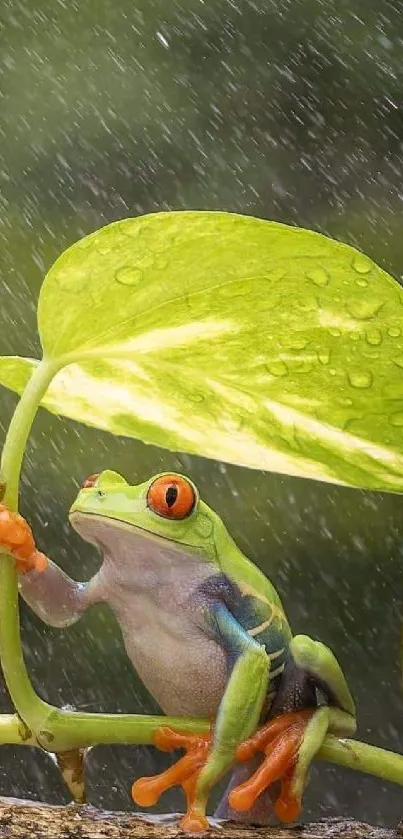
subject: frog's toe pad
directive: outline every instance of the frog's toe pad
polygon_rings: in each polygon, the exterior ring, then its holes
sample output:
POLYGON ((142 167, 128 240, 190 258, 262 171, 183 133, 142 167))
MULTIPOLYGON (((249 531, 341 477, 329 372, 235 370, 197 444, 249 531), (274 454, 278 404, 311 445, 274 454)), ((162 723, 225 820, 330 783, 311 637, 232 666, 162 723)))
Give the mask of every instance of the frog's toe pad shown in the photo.
POLYGON ((300 798, 293 793, 293 771, 297 760, 299 747, 302 741, 305 730, 314 712, 312 709, 296 712, 286 713, 272 720, 256 732, 251 738, 240 745, 237 750, 237 759, 242 762, 248 760, 258 752, 263 752, 265 757, 255 773, 243 783, 232 790, 229 796, 229 803, 232 808, 243 812, 251 809, 260 794, 275 782, 281 781, 281 791, 274 808, 277 816, 282 822, 289 822, 295 820, 300 812, 301 804, 300 798))
POLYGON ((47 557, 42 553, 36 550, 35 544, 31 529, 23 517, 17 513, 11 511, 4 505, 0 503, 0 545, 4 546, 12 555, 15 559, 18 572, 23 573, 33 570, 42 571, 47 567, 47 557))
MULTIPOLYGON (((182 823, 186 820, 195 824, 203 822, 203 817, 193 810, 194 796, 197 778, 206 761, 211 743, 211 733, 204 736, 176 732, 167 727, 161 727, 154 735, 155 746, 164 751, 181 748, 186 750, 187 754, 164 772, 156 776, 140 778, 132 785, 132 798, 138 805, 147 807, 154 805, 165 791, 176 785, 181 785, 187 797, 188 811, 181 823, 185 830, 191 830, 189 826, 185 828, 182 823)), ((199 827, 198 832, 204 828, 199 827)), ((193 832, 197 832, 193 827, 193 832)))
POLYGON ((187 812, 180 821, 180 826, 184 832, 193 834, 207 831, 209 828, 209 823, 207 817, 199 812, 195 808, 190 807, 187 812))

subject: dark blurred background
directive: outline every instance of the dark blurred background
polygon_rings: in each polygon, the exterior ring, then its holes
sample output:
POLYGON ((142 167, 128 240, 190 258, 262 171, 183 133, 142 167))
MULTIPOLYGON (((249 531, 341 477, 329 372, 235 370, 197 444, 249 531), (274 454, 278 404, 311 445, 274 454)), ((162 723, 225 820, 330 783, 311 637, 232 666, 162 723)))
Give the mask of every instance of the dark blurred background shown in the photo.
MULTIPOLYGON (((310 227, 360 247, 399 280, 403 269, 402 205, 403 143, 403 20, 401 0, 207 0, 126 0, 82 3, 69 0, 2 0, 0 11, 0 353, 38 356, 40 351, 35 324, 35 306, 43 274, 66 246, 102 225, 122 217, 164 209, 226 209, 310 227)), ((119 439, 40 411, 26 456, 22 488, 22 510, 32 523, 40 546, 79 580, 91 576, 100 559, 67 525, 67 511, 84 476, 110 466, 135 483, 163 469, 180 469, 195 479, 205 499, 223 518, 242 549, 270 575, 280 591, 294 629, 324 640, 337 653, 358 702, 360 738, 403 753, 403 691, 400 675, 400 643, 403 584, 402 497, 368 493, 251 471, 197 458, 177 455, 131 440, 119 439)), ((48 629, 23 606, 22 619, 25 654, 36 688, 49 701, 92 710, 145 712, 157 709, 126 660, 114 618, 100 606, 67 632, 48 629)), ((403 816, 403 789, 319 763, 312 771, 304 817, 342 814, 391 825, 403 816)), ((91 802, 99 806, 130 808, 129 786, 136 775, 156 772, 170 760, 152 748, 95 748, 87 759, 91 802)), ((0 749, 0 793, 39 798, 55 803, 68 800, 52 761, 43 753, 7 747, 0 749)), ((16 401, 14 395, 0 391, 0 444, 16 401)), ((161 801, 160 811, 182 809, 180 793, 174 792, 161 801)), ((11 708, 3 688, 2 709, 11 708)))

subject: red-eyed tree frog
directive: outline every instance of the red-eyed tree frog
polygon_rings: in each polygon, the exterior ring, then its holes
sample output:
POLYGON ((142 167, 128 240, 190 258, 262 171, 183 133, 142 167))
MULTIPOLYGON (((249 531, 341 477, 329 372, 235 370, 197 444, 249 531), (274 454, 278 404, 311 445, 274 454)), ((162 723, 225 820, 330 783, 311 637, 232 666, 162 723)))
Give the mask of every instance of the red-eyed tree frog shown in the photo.
POLYGON ((154 803, 166 788, 181 783, 189 803, 181 826, 194 833, 207 827, 206 806, 212 786, 232 768, 235 772, 217 813, 257 823, 267 823, 273 809, 273 783, 277 782, 274 810, 279 819, 290 822, 298 815, 309 766, 328 732, 344 736, 353 734, 356 726, 354 702, 338 662, 328 648, 306 636, 292 634, 276 589, 254 564, 240 552, 218 515, 201 500, 191 480, 177 473, 163 473, 133 487, 117 473, 107 470, 86 480, 70 510, 70 523, 83 538, 99 547, 103 557, 99 572, 87 583, 77 583, 36 549, 31 530, 23 519, 0 504, 0 541, 16 558, 22 597, 47 624, 62 628, 74 623, 91 605, 105 601, 117 616, 128 655, 139 676, 166 714, 210 718, 213 722, 211 735, 203 737, 162 730, 157 743, 162 749, 184 747, 188 754, 162 775, 134 782, 133 799, 142 806, 154 803))

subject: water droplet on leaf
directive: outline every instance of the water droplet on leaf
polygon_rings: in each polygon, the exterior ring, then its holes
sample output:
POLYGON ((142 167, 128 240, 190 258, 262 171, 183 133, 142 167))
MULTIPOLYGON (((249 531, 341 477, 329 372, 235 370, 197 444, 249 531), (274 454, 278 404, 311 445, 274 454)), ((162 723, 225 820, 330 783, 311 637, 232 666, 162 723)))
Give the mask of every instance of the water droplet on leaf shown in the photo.
POLYGON ((319 362, 323 365, 327 365, 329 363, 331 354, 330 350, 326 349, 325 350, 319 351, 318 354, 318 358, 319 362))
POLYGON ((383 305, 383 302, 363 295, 351 300, 346 304, 346 308, 349 314, 354 318, 360 320, 368 320, 374 317, 379 312, 383 305))
POLYGON ((363 254, 359 253, 354 256, 352 263, 352 268, 358 273, 363 274, 367 274, 373 269, 373 264, 369 258, 363 254))
POLYGON ((365 334, 366 340, 369 345, 374 346, 379 346, 382 342, 382 335, 379 329, 375 328, 371 329, 368 329, 365 334))
POLYGON ((189 400, 195 403, 200 403, 204 401, 204 395, 199 392, 193 391, 188 393, 188 396, 189 400))
POLYGON ((144 273, 139 269, 132 266, 125 266, 118 269, 115 273, 115 280, 119 283, 124 285, 131 286, 136 285, 141 279, 144 273))
POLYGON ((320 287, 324 287, 329 284, 330 278, 327 272, 321 266, 316 268, 312 268, 306 272, 306 276, 316 285, 320 287))
POLYGON ((387 330, 388 335, 391 337, 399 337, 401 334, 401 329, 398 327, 389 327, 387 330))
POLYGON ((294 350, 302 350, 306 348, 308 342, 306 338, 300 335, 296 334, 295 335, 291 335, 284 339, 282 343, 288 348, 294 350))
POLYGON ((352 387, 360 389, 365 389, 370 387, 373 381, 373 377, 371 372, 361 371, 357 371, 348 373, 348 379, 352 387))
POLYGON ((279 361, 274 361, 270 362, 266 365, 267 371, 272 375, 278 377, 284 376, 288 374, 288 368, 285 362, 281 360, 277 360, 279 361))
POLYGON ((108 241, 104 241, 100 236, 100 240, 99 244, 97 241, 97 251, 102 255, 106 255, 112 251, 113 249, 113 244, 108 241))

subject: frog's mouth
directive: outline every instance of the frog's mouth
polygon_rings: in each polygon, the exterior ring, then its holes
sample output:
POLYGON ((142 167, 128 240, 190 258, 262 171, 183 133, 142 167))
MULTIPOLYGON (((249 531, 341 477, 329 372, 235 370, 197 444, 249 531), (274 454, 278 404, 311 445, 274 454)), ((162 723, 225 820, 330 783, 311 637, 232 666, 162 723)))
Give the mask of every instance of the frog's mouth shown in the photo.
POLYGON ((171 550, 182 553, 201 553, 195 546, 188 546, 182 542, 178 542, 166 536, 160 536, 145 529, 139 525, 125 522, 111 516, 103 516, 97 513, 72 510, 69 514, 69 521, 76 532, 84 539, 109 554, 128 549, 138 551, 149 549, 150 542, 160 547, 169 545, 171 550))

